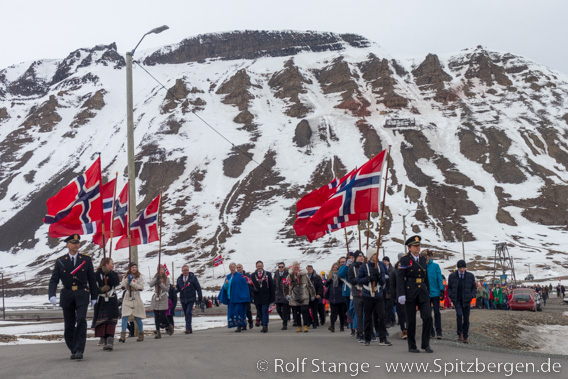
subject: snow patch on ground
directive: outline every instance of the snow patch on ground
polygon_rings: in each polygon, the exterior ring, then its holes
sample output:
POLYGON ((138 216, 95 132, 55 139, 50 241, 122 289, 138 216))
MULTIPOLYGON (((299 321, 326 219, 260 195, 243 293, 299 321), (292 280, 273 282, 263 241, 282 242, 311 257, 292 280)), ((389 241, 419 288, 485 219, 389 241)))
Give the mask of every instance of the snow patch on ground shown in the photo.
MULTIPOLYGON (((566 355, 566 336, 568 336, 568 326, 564 325, 539 325, 541 326, 521 327, 523 330, 520 335, 521 340, 533 347, 531 351, 540 353, 566 355)), ((568 316, 568 312, 564 312, 564 316, 568 316)))

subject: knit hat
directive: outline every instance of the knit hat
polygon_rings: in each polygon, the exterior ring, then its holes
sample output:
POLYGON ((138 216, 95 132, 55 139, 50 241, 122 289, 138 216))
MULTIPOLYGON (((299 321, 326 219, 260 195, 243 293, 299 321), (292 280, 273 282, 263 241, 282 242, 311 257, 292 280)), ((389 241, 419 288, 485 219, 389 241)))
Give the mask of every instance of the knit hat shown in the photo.
POLYGON ((377 248, 369 247, 367 250, 366 255, 367 259, 369 259, 374 255, 377 253, 377 248))
POLYGON ((463 268, 461 267, 466 268, 467 266, 465 260, 459 260, 457 263, 457 268, 463 268))

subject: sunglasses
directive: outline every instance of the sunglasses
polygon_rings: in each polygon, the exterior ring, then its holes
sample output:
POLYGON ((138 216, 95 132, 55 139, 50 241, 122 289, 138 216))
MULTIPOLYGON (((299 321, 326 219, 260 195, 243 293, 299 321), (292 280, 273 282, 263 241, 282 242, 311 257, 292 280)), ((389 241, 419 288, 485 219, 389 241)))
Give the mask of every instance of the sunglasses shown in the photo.
POLYGON ((284 266, 278 266, 278 268, 284 268, 284 266))

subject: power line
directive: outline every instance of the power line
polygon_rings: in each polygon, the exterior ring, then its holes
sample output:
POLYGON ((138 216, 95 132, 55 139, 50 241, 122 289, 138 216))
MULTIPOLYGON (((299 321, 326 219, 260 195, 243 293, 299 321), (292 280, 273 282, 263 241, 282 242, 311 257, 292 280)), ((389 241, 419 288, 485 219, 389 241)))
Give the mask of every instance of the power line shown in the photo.
MULTIPOLYGON (((271 170, 265 167, 260 163, 256 161, 253 157, 232 142, 220 132, 212 126, 200 116, 192 109, 190 112, 212 130, 225 140, 230 144, 239 152, 255 163, 259 167, 260 167, 270 174, 271 170)), ((173 98, 181 103, 183 99, 178 98, 174 93, 163 84, 155 77, 144 67, 137 61, 133 62, 144 71, 172 96, 173 98)))

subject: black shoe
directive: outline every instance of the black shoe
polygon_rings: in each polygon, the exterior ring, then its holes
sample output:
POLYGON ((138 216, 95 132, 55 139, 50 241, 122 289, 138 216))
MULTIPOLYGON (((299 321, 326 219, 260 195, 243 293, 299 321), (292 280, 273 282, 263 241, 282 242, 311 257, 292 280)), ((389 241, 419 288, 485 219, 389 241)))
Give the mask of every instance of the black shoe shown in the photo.
POLYGON ((72 360, 76 359, 76 355, 77 354, 73 353, 70 355, 70 359, 72 360))
POLYGON ((260 323, 255 323, 256 328, 257 327, 260 327, 260 323))
POLYGON ((313 324, 312 327, 313 329, 317 329, 317 326, 319 325, 313 324))
POLYGON ((267 326, 263 326, 261 332, 266 333, 267 333, 267 326))
POLYGON ((245 325, 242 327, 241 328, 242 331, 246 331, 247 330, 247 326, 245 325))
POLYGON ((383 340, 379 342, 379 346, 392 346, 392 343, 386 339, 383 340))
POLYGON ((296 322, 293 322, 293 326, 296 327, 298 326, 296 322))
POLYGON ((430 336, 431 338, 435 338, 436 334, 435 336, 435 332, 436 331, 432 330, 430 336))
POLYGON ((236 330, 234 331, 238 333, 239 332, 241 332, 241 326, 238 326, 236 330))
POLYGON ((249 322, 249 329, 252 329, 253 327, 253 323, 251 322, 249 322))
POLYGON ((436 338, 438 339, 442 339, 442 333, 438 333, 436 338))
POLYGON ((418 349, 414 348, 409 348, 409 352, 414 353, 420 353, 420 351, 418 349))
POLYGON ((432 347, 428 346, 427 347, 423 349, 426 353, 431 353, 435 352, 430 348, 432 347))
POLYGON ((344 327, 342 324, 340 327, 340 332, 344 332, 344 327))
POLYGON ((75 355, 75 359, 79 360, 82 359, 83 359, 83 353, 81 352, 76 352, 75 355))
POLYGON ((287 330, 287 325, 283 325, 281 330, 287 330))
POLYGON ((370 346, 370 341, 364 341, 364 346, 370 346))

